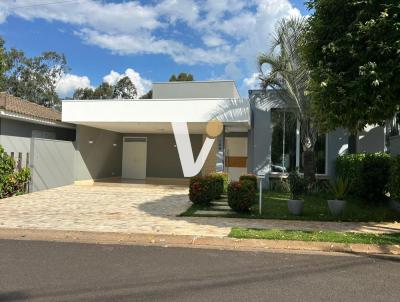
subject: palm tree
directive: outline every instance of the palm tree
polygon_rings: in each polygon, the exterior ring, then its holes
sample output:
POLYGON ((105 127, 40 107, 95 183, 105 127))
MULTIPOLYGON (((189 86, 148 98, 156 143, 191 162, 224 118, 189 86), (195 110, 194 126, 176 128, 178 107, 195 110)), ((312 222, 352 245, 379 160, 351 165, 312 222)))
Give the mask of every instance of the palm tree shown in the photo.
POLYGON ((292 18, 288 19, 283 19, 278 23, 270 52, 266 54, 264 53, 258 56, 258 65, 262 87, 265 91, 263 99, 261 101, 267 104, 272 102, 276 102, 276 98, 290 110, 294 112, 300 124, 300 138, 303 151, 303 158, 304 174, 307 179, 315 180, 315 169, 314 148, 317 138, 317 132, 313 125, 313 119, 311 115, 311 102, 307 95, 306 91, 309 78, 309 72, 304 62, 301 57, 300 50, 303 34, 305 31, 306 22, 304 18, 292 18), (264 71, 267 65, 267 72, 264 71))

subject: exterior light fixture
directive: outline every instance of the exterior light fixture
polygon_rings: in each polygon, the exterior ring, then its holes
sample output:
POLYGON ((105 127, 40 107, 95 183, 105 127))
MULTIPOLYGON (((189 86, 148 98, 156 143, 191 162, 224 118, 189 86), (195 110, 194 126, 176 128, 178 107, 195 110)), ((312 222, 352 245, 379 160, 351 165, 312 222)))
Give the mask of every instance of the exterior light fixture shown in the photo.
POLYGON ((89 140, 88 142, 89 144, 93 144, 94 143, 93 140, 89 140))

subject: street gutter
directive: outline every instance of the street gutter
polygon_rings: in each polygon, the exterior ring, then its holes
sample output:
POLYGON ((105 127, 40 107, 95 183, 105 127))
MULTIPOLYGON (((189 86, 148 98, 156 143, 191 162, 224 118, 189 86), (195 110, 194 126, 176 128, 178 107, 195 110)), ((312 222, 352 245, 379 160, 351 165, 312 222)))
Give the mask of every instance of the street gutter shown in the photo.
POLYGON ((161 234, 155 233, 151 234, 131 233, 97 232, 73 231, 30 229, 12 229, 0 228, 0 239, 8 240, 49 241, 58 242, 100 244, 140 245, 145 246, 176 247, 194 248, 217 249, 241 251, 272 251, 303 252, 344 253, 382 255, 400 255, 400 245, 353 244, 322 242, 298 241, 253 239, 240 239, 224 237, 161 234))

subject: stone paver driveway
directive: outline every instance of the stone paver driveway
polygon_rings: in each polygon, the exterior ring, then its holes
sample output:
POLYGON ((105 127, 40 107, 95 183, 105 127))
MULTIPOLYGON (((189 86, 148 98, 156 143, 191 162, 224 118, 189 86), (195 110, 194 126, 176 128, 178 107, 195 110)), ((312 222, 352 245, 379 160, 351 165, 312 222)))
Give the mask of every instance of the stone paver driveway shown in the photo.
POLYGON ((231 227, 236 226, 259 228, 301 229, 309 230, 316 229, 377 232, 400 231, 400 224, 314 222, 269 220, 185 217, 176 217, 190 206, 188 199, 188 189, 181 187, 138 184, 102 184, 89 186, 72 185, 0 200, 0 228, 16 228, 60 230, 106 232, 139 233, 151 233, 185 235, 212 236, 225 236, 229 234, 231 227))

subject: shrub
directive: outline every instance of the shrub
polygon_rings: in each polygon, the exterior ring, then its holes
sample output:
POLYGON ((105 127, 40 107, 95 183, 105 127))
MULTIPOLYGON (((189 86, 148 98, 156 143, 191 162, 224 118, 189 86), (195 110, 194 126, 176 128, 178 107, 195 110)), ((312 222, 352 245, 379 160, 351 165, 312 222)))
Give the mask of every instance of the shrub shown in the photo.
POLYGON ((3 148, 0 145, 0 198, 4 198, 25 193, 26 191, 26 187, 31 177, 31 172, 29 168, 24 168, 19 171, 15 171, 15 167, 16 165, 14 159, 9 156, 5 153, 3 148))
POLYGON ((214 181, 215 193, 215 198, 219 199, 224 192, 226 192, 227 185, 228 181, 228 175, 225 173, 213 173, 208 176, 214 181))
POLYGON ((336 164, 336 173, 338 177, 348 179, 350 183, 350 193, 351 193, 368 201, 380 201, 383 199, 388 186, 390 169, 390 156, 382 152, 377 153, 371 153, 349 154, 338 157, 336 164))
POLYGON ((332 193, 333 194, 335 199, 338 200, 344 200, 344 199, 348 193, 349 189, 349 184, 348 180, 340 177, 339 177, 333 182, 331 182, 327 184, 327 187, 331 194, 332 193))
POLYGON ((307 185, 307 183, 305 179, 301 177, 297 171, 294 171, 289 174, 288 179, 289 186, 290 190, 291 198, 295 200, 300 199, 301 196, 305 193, 307 185))
POLYGON ((393 158, 391 162, 390 184, 390 193, 391 197, 399 201, 400 201, 400 155, 398 156, 393 158))
POLYGON ((288 180, 283 178, 279 178, 277 179, 270 179, 270 190, 275 192, 282 193, 289 193, 290 191, 288 180))
POLYGON ((189 192, 189 198, 193 203, 198 204, 207 204, 211 202, 215 197, 216 186, 215 185, 215 180, 211 177, 205 177, 197 176, 190 179, 189 192))
POLYGON ((240 176, 239 181, 243 181, 246 180, 250 182, 251 182, 254 187, 255 191, 257 188, 257 176, 253 174, 245 174, 240 176))
POLYGON ((228 186, 228 205, 236 212, 248 212, 253 204, 255 200, 256 194, 256 190, 253 183, 247 179, 242 181, 235 181, 231 182, 228 186))

